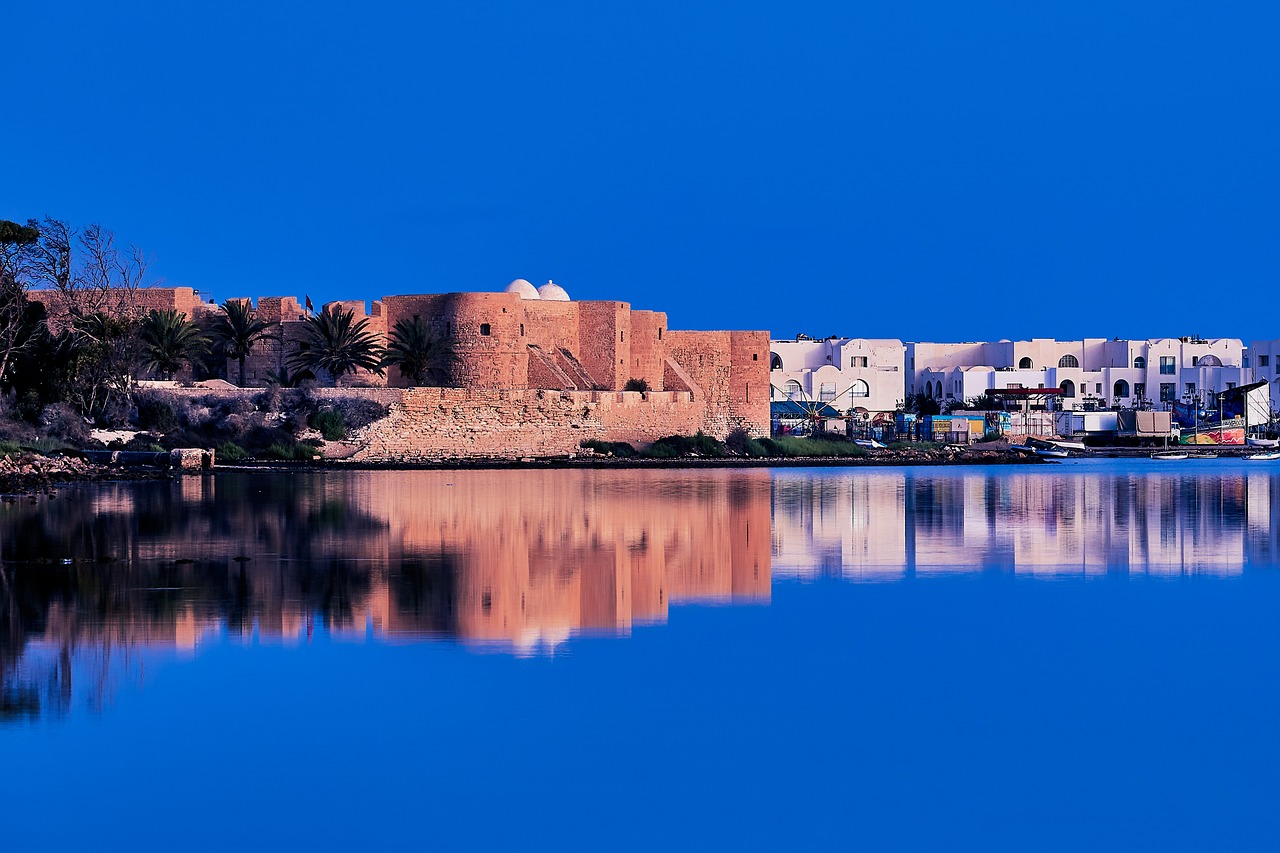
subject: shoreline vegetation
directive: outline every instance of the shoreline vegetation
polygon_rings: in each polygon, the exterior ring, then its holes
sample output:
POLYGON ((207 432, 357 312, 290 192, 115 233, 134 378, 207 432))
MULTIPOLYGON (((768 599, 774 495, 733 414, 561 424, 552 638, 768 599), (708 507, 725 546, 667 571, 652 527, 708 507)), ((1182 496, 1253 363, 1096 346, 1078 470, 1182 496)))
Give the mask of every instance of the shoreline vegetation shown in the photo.
MULTIPOLYGON (((581 452, 567 457, 446 458, 425 462, 352 462, 322 457, 311 444, 301 444, 311 452, 289 456, 278 449, 258 457, 230 454, 218 457, 212 471, 279 470, 459 470, 593 468, 623 469, 700 467, 709 468, 972 465, 1042 465, 1041 459, 1020 457, 993 443, 959 447, 923 443, 892 445, 884 449, 867 450, 843 439, 816 439, 788 437, 755 439, 735 434, 726 443, 701 433, 693 436, 668 436, 641 450, 622 442, 585 441, 581 452)), ((55 486, 88 481, 125 481, 159 479, 182 473, 159 466, 104 464, 87 461, 84 450, 65 443, 46 440, 24 443, 0 440, 0 498, 10 502, 18 497, 55 493, 55 486)), ((152 439, 145 444, 149 448, 160 448, 152 439)), ((144 442, 128 442, 137 448, 144 442)))

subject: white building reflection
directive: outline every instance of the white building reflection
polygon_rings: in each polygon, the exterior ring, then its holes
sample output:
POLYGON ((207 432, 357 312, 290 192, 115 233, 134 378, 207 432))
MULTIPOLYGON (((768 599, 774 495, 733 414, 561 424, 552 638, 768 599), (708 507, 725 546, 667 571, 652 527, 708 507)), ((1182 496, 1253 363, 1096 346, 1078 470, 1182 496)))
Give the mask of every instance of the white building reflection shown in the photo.
POLYGON ((1182 574, 1238 574, 1249 563, 1274 564, 1280 551, 1272 522, 1280 493, 1280 477, 1253 465, 1222 460, 1174 470, 1145 470, 1141 461, 1126 469, 1085 465, 1048 469, 858 470, 847 472, 776 472, 773 485, 773 572, 778 577, 832 576, 855 580, 995 571, 1028 575, 1182 574))

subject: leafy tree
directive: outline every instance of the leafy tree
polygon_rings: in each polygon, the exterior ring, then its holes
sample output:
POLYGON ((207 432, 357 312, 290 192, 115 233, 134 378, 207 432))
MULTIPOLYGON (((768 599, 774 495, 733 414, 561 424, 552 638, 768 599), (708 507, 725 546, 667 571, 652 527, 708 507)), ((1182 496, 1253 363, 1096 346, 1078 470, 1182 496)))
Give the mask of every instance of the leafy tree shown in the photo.
POLYGON ((5 381, 15 355, 34 341, 27 318, 28 314, 27 292, 32 274, 32 266, 41 233, 33 219, 26 226, 7 220, 0 220, 0 383, 5 381))
POLYGON ((980 411, 999 411, 1004 409, 1003 403, 989 393, 984 394, 966 401, 965 406, 967 409, 980 411))
POLYGON ((908 398, 906 402, 906 411, 915 413, 922 416, 941 414, 941 408, 938 401, 926 394, 922 393, 916 393, 908 398))
POLYGON ((451 381, 457 355, 449 339, 416 316, 411 320, 398 320, 393 329, 384 364, 389 365, 399 365, 402 373, 416 385, 444 385, 451 381))
POLYGON ((210 340, 201 333, 198 327, 183 314, 175 310, 158 311, 153 308, 142 321, 139 331, 139 336, 142 346, 143 368, 155 371, 165 378, 169 378, 181 368, 184 362, 194 365, 202 364, 209 351, 210 340))
POLYGON ((229 358, 237 358, 239 369, 239 385, 244 387, 246 379, 246 358, 252 351, 254 344, 260 341, 277 339, 268 322, 253 315, 248 300, 232 300, 222 304, 221 309, 222 313, 217 317, 212 332, 215 339, 229 358))
POLYGON ((298 349, 286 359, 288 367, 295 370, 326 370, 336 381, 345 375, 363 369, 380 376, 385 374, 383 366, 384 351, 373 332, 368 329, 369 318, 354 321, 354 311, 328 306, 318 315, 308 317, 304 322, 303 338, 298 349))
POLYGON ((132 376, 142 358, 138 324, 133 318, 99 311, 76 317, 72 326, 74 360, 68 373, 67 400, 81 412, 102 422, 111 421, 113 412, 118 414, 128 401, 132 376))

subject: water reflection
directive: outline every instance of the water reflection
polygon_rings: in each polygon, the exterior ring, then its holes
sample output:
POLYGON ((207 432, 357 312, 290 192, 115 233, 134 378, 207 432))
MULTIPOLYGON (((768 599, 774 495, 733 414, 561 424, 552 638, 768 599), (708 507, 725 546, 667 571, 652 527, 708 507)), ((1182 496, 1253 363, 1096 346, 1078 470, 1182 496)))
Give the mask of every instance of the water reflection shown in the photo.
POLYGON ((144 677, 142 650, 190 650, 210 636, 298 643, 318 635, 391 641, 447 639, 520 653, 546 653, 577 633, 627 634, 634 625, 663 623, 671 606, 687 602, 768 602, 772 577, 836 576, 858 581, 975 572, 1058 576, 1238 574, 1248 565, 1274 565, 1280 555, 1272 522, 1279 479, 1244 462, 1171 469, 1128 463, 1046 469, 730 471, 371 472, 290 474, 230 474, 162 483, 85 485, 48 499, 4 505, 0 519, 0 719, 103 706, 123 683, 144 677))
POLYGON ((774 575, 789 577, 835 576, 853 580, 891 579, 908 576, 989 571, 1035 575, 1128 575, 1240 574, 1246 564, 1274 565, 1280 552, 1271 521, 1280 506, 1280 479, 1255 465, 1223 461, 1172 471, 1141 462, 1095 463, 1045 470, 954 471, 892 470, 829 474, 780 471, 773 480, 773 547, 774 575))
POLYGON ((548 651, 577 633, 626 634, 633 625, 666 621, 669 605, 692 601, 767 601, 770 593, 770 479, 767 471, 739 473, 553 471, 549 472, 384 472, 232 475, 159 483, 90 486, 67 490, 59 499, 7 505, 0 512, 0 671, 3 682, 2 714, 13 717, 69 708, 78 701, 96 707, 124 680, 140 677, 132 652, 145 647, 193 648, 210 634, 299 642, 320 633, 352 638, 448 638, 522 652, 548 651))

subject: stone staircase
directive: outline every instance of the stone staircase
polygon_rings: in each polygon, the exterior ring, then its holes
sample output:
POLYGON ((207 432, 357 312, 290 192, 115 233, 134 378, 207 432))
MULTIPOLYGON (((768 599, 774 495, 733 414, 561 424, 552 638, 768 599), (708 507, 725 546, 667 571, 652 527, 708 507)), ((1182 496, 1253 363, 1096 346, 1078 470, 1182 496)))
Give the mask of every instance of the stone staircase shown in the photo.
POLYGON ((604 386, 597 382, 593 378, 570 351, 559 346, 556 350, 556 364, 576 383, 576 390, 603 390, 604 386))

